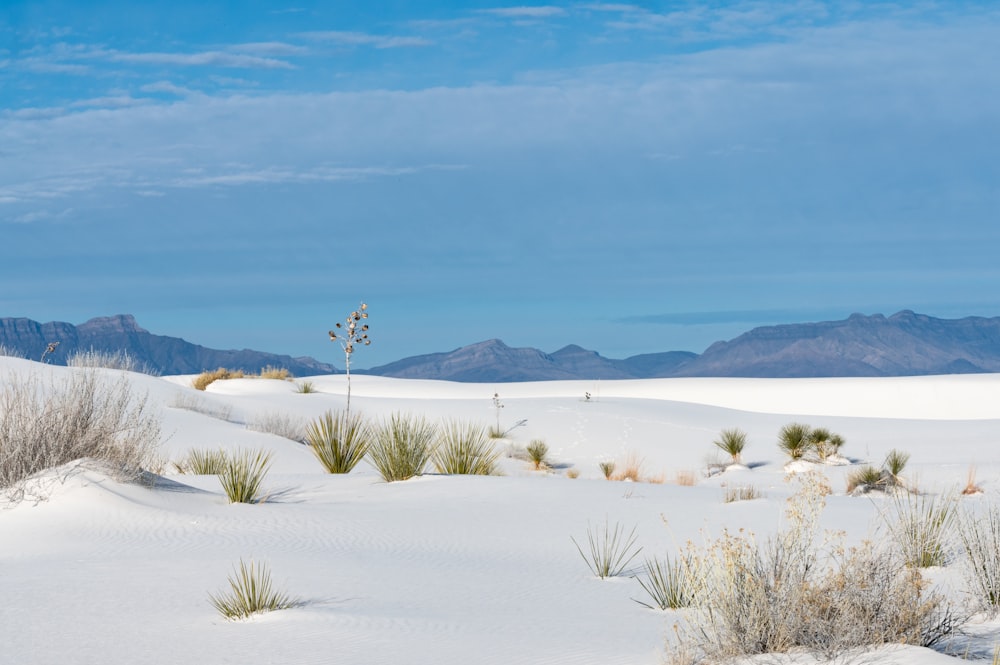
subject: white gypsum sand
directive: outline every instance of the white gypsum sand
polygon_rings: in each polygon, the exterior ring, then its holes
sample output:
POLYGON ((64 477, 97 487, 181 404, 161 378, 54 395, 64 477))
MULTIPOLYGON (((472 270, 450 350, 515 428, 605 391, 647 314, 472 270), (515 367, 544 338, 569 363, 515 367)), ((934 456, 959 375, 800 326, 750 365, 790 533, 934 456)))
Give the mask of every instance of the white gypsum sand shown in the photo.
MULTIPOLYGON (((644 598, 637 581, 624 577, 596 580, 570 539, 586 544, 588 529, 619 524, 636 533, 644 555, 675 554, 683 543, 743 528, 764 536, 777 530, 790 492, 776 442, 779 428, 792 421, 828 428, 846 439, 841 455, 878 465, 892 448, 911 453, 904 477, 927 492, 960 490, 973 463, 985 495, 964 500, 983 506, 1000 492, 1000 375, 870 379, 751 380, 722 379, 466 384, 352 376, 352 408, 375 420, 395 413, 495 424, 494 392, 504 403, 499 422, 507 429, 500 478, 427 475, 387 485, 365 461, 346 476, 327 475, 305 445, 245 426, 263 413, 309 420, 345 404, 344 376, 309 377, 318 392, 300 395, 292 382, 260 379, 218 380, 202 394, 189 387, 191 377, 128 375, 136 394, 146 394, 162 420, 162 457, 177 462, 191 449, 264 449, 274 455, 261 504, 228 504, 216 476, 179 475, 169 463, 150 486, 119 482, 92 465, 74 464, 44 473, 33 485, 45 498, 9 503, 0 512, 0 622, 4 636, 3 661, 15 663, 315 663, 464 665, 468 663, 655 664, 661 662, 671 625, 682 614, 650 610, 631 600, 644 598), (222 619, 209 602, 209 594, 223 591, 239 560, 266 563, 276 588, 299 601, 293 608, 234 622, 222 619), (721 460, 712 439, 731 426, 746 431, 745 467, 706 477, 707 463, 721 460), (645 478, 664 482, 606 482, 598 464, 615 459, 620 472, 630 457, 645 478), (551 469, 538 471, 514 453, 534 439, 546 441, 551 469), (765 498, 724 504, 724 487, 754 486, 765 498), (683 474, 695 475, 693 487, 674 482, 683 474)), ((820 466, 834 490, 821 517, 824 529, 842 530, 853 544, 872 534, 886 501, 844 495, 851 466, 820 466)), ((43 386, 74 370, 0 357, 0 381, 36 376, 43 386)), ((936 651, 909 646, 881 649, 872 661, 926 665, 956 660, 936 651)), ((958 649, 989 660, 1000 624, 978 618, 958 649)), ((961 577, 949 566, 930 575, 961 595, 961 577)), ((112 382, 122 373, 106 370, 112 382)))

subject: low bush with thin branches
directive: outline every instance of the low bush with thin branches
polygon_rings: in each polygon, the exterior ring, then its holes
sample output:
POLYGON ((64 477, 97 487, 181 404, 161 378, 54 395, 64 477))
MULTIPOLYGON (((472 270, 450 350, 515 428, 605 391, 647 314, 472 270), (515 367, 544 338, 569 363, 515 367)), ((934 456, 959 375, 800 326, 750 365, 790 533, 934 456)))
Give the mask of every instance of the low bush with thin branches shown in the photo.
POLYGON ((436 434, 435 427, 424 418, 401 414, 394 414, 375 428, 368 454, 368 460, 376 469, 386 482, 401 481, 423 474, 433 454, 433 446, 436 434))
POLYGON ((213 418, 230 422, 234 422, 232 405, 213 402, 202 396, 185 392, 177 394, 168 406, 174 408, 178 408, 203 414, 213 418))
POLYGON ((295 606, 298 602, 286 593, 274 589, 269 568, 263 564, 255 564, 252 560, 248 563, 241 559, 228 579, 229 589, 215 594, 209 594, 209 601, 223 617, 233 620, 248 618, 256 614, 285 609, 295 606))
POLYGON ((993 616, 1000 614, 1000 506, 992 504, 986 506, 983 516, 976 517, 969 508, 961 512, 956 521, 956 529, 962 549, 964 572, 970 592, 978 606, 993 616))
POLYGON ((636 526, 628 534, 620 523, 616 523, 612 529, 607 517, 602 529, 589 526, 587 534, 588 548, 584 550, 575 538, 570 537, 578 551, 594 575, 602 579, 618 576, 624 573, 630 563, 641 553, 642 547, 637 545, 636 526))
POLYGON ((67 366, 81 368, 101 368, 137 372, 152 375, 159 375, 158 371, 147 363, 142 362, 124 350, 114 351, 104 351, 91 348, 87 350, 80 350, 70 353, 67 357, 66 362, 67 366))
POLYGON ((309 424, 306 430, 306 441, 316 457, 329 474, 347 474, 364 458, 368 450, 372 436, 370 428, 364 417, 358 413, 349 413, 345 411, 326 411, 323 415, 309 424))
POLYGON ((724 503, 732 503, 742 501, 747 501, 759 499, 766 495, 753 485, 746 485, 748 486, 726 487, 724 494, 724 503))
POLYGON ((263 481, 270 467, 272 457, 271 453, 260 450, 255 451, 240 449, 228 455, 221 471, 218 475, 224 491, 230 503, 245 503, 250 504, 260 502, 261 496, 260 492, 263 481))
POLYGON ((486 428, 471 422, 451 421, 446 423, 438 429, 438 440, 433 457, 434 464, 438 472, 443 474, 494 475, 498 472, 498 459, 500 454, 487 434, 486 428))
POLYGON ((4 377, 0 391, 0 488, 10 488, 36 473, 84 458, 99 461, 119 479, 137 479, 144 469, 158 466, 157 449, 160 438, 160 419, 148 403, 146 397, 135 394, 127 376, 113 380, 90 369, 78 369, 61 379, 53 379, 47 384, 37 376, 24 377, 14 374, 4 377))
POLYGON ((263 412, 255 415, 247 424, 247 429, 270 434, 298 442, 304 442, 306 438, 306 427, 301 418, 282 412, 263 412))

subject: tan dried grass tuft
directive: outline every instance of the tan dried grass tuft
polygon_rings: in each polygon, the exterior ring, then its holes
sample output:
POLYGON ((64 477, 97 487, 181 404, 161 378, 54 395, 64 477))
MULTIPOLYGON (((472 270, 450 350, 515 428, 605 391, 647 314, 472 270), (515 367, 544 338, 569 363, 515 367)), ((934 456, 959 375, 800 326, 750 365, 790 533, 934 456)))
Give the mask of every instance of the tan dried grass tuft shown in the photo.
POLYGON ((682 486, 695 486, 697 479, 696 473, 690 470, 678 470, 675 475, 675 484, 682 486))

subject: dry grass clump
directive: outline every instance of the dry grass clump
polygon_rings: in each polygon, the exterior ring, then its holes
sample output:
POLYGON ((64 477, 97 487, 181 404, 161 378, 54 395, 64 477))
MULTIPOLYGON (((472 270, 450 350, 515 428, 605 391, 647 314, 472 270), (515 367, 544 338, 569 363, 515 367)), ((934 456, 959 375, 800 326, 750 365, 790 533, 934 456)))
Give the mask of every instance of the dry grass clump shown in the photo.
POLYGON ((616 465, 614 461, 604 461, 599 463, 599 467, 603 475, 607 480, 611 480, 615 470, 616 465))
POLYGON ((217 475, 223 472, 227 459, 227 455, 224 449, 209 450, 190 449, 182 459, 173 463, 179 473, 183 474, 206 475, 217 475))
POLYGON ((950 554, 948 547, 954 536, 958 505, 955 495, 943 495, 937 496, 902 493, 894 496, 889 509, 882 515, 885 523, 906 565, 921 568, 946 565, 950 554))
POLYGON ((961 494, 966 496, 982 494, 983 492, 982 488, 976 483, 976 468, 974 465, 969 467, 966 484, 961 491, 961 494))
POLYGON ((394 414, 375 429, 367 458, 386 482, 405 480, 423 473, 433 454, 433 446, 436 433, 435 427, 423 418, 399 414, 394 414))
POLYGON ((764 498, 765 494, 752 485, 747 486, 733 487, 725 487, 724 500, 725 503, 730 503, 742 501, 747 501, 764 498))
POLYGON ((956 529, 962 549, 964 574, 972 596, 979 607, 995 617, 1000 611, 1000 507, 990 503, 982 517, 976 518, 968 510, 960 513, 956 521, 956 529))
POLYGON ((83 369, 45 386, 37 377, 6 376, 0 389, 0 488, 7 488, 43 470, 60 466, 82 458, 94 459, 104 464, 120 479, 135 479, 146 469, 156 465, 156 452, 160 436, 160 422, 144 396, 135 395, 126 375, 113 382, 91 370, 83 369))
POLYGON ((292 376, 288 369, 271 366, 266 366, 260 370, 259 378, 277 380, 289 380, 292 376))
POLYGON ((24 352, 4 344, 0 343, 0 357, 6 357, 25 358, 24 352))
POLYGON ((175 396, 170 405, 172 407, 192 411, 218 419, 232 422, 232 406, 227 404, 218 404, 212 403, 198 396, 187 393, 182 393, 175 396))
POLYGON ((283 412, 264 412, 256 415, 245 425, 249 430, 271 434, 298 442, 306 442, 306 427, 303 421, 299 418, 283 412))
POLYGON ((616 466, 617 472, 613 474, 612 479, 619 481, 625 481, 640 482, 642 479, 644 460, 633 451, 628 453, 622 465, 616 466))
POLYGON ((219 380, 225 380, 245 377, 245 373, 241 370, 231 370, 221 367, 213 371, 207 371, 203 372, 192 380, 192 385, 195 389, 204 391, 212 382, 219 380))
POLYGON ((678 470, 675 474, 675 484, 682 486, 694 486, 697 481, 697 475, 694 471, 688 470, 678 470))
POLYGON ((750 535, 724 533, 720 539, 690 551, 691 567, 697 571, 692 614, 686 626, 678 628, 681 643, 669 654, 668 662, 683 662, 722 661, 760 654, 803 651, 827 658, 849 654, 878 644, 899 643, 932 646, 958 628, 961 621, 943 596, 929 589, 917 568, 909 567, 892 541, 881 547, 871 543, 850 550, 834 547, 828 555, 819 542, 818 518, 825 504, 825 487, 809 473, 790 502, 786 514, 787 527, 761 545, 750 535))
POLYGON ((241 559, 238 567, 228 579, 229 590, 215 594, 209 594, 209 601, 223 617, 231 620, 248 618, 255 614, 290 608, 298 603, 286 593, 276 591, 273 587, 269 569, 263 564, 246 563, 241 559))
POLYGON ((612 530, 606 517, 603 529, 594 529, 588 525, 588 551, 584 551, 574 538, 570 538, 594 575, 602 579, 621 575, 626 569, 629 563, 641 552, 642 548, 636 544, 637 537, 635 526, 627 535, 621 523, 617 523, 612 530))
POLYGON ((146 363, 142 362, 123 349, 115 352, 90 349, 85 351, 76 351, 68 355, 66 361, 67 366, 81 368, 102 368, 136 372, 157 376, 159 372, 146 363))
POLYGON ((438 440, 433 456, 433 462, 438 472, 445 474, 482 475, 495 475, 498 471, 497 464, 500 452, 494 445, 483 426, 468 422, 451 421, 444 424, 438 431, 438 440))
POLYGON ((327 411, 316 420, 309 424, 306 430, 306 441, 319 461, 328 473, 337 474, 349 473, 366 455, 370 445, 372 434, 366 420, 359 414, 355 413, 327 411))
POLYGON ((577 479, 580 475, 580 471, 575 468, 569 468, 566 473, 567 477, 571 479, 577 479))

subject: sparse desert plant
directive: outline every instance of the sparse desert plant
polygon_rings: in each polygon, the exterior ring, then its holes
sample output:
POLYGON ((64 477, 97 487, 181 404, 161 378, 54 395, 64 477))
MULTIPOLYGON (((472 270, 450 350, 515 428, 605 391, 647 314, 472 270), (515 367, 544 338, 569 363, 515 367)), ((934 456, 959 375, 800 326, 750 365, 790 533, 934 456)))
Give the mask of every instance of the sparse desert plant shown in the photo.
POLYGON ((845 443, 845 439, 839 434, 833 433, 827 441, 830 452, 830 455, 839 455, 841 449, 845 443))
POLYGON ((375 429, 368 455, 369 462, 375 467, 386 482, 401 481, 423 473, 433 454, 433 444, 435 436, 435 427, 423 418, 399 414, 394 414, 375 429))
POLYGON ((270 467, 272 454, 261 450, 254 451, 246 450, 238 450, 226 457, 225 463, 219 477, 224 491, 230 503, 256 503, 260 501, 260 489, 265 476, 270 467))
POLYGON ((304 423, 300 418, 281 412, 263 412, 255 415, 247 424, 247 429, 254 431, 271 434, 297 442, 304 442, 306 436, 304 423))
POLYGON ((290 608, 296 605, 297 601, 285 593, 276 591, 273 587, 269 568, 263 564, 256 564, 251 560, 248 564, 241 559, 233 573, 228 579, 229 589, 216 594, 209 594, 209 601, 223 617, 231 620, 248 618, 256 614, 290 608))
POLYGON ((733 464, 739 464, 742 452, 746 446, 747 434, 743 431, 737 428, 723 429, 718 438, 713 443, 720 449, 730 456, 733 464))
POLYGON ((640 482, 642 479, 644 460, 633 451, 628 453, 622 465, 617 468, 617 472, 613 476, 614 480, 622 481, 627 480, 633 482, 640 482))
POLYGON ((296 392, 302 394, 309 394, 317 392, 314 382, 307 380, 303 380, 295 384, 296 392))
POLYGON ((306 427, 306 441, 319 461, 328 473, 337 474, 349 473, 364 457, 368 450, 371 441, 372 433, 365 419, 357 413, 327 411, 306 427))
POLYGON ((889 510, 883 513, 883 519, 892 536, 892 540, 898 548, 906 565, 921 568, 946 565, 949 556, 948 543, 952 540, 957 510, 956 496, 946 494, 937 496, 904 493, 894 495, 889 510))
POLYGON ((606 480, 610 480, 613 476, 615 470, 616 464, 614 461, 604 461, 599 464, 600 469, 606 480))
POLYGON ((833 435, 827 428, 820 427, 810 429, 808 437, 810 446, 820 461, 825 461, 833 452, 830 441, 833 435))
POLYGON ((292 377, 288 369, 272 366, 263 367, 260 372, 259 377, 263 379, 282 380, 288 380, 292 377))
POLYGON ((897 487, 904 487, 901 475, 910 458, 910 454, 893 448, 887 455, 883 465, 883 469, 887 477, 886 480, 887 485, 897 487))
POLYGON ((206 475, 217 475, 223 472, 227 459, 227 453, 222 449, 209 450, 195 449, 190 449, 182 459, 174 464, 178 471, 183 474, 206 475))
POLYGON ((526 448, 529 459, 537 470, 541 469, 547 465, 547 457, 549 449, 547 444, 543 441, 539 439, 533 439, 526 448))
POLYGON ((879 469, 871 465, 864 465, 849 473, 847 479, 847 492, 850 494, 859 493, 866 493, 884 488, 884 483, 883 472, 879 469))
POLYGON ((676 558, 672 560, 668 557, 659 558, 654 557, 645 559, 643 571, 635 578, 646 593, 649 602, 633 599, 639 604, 649 608, 663 610, 689 607, 694 603, 695 597, 692 580, 691 558, 676 558))
POLYGON ((983 489, 976 483, 976 468, 974 465, 970 465, 967 475, 967 481, 965 486, 960 493, 967 496, 981 494, 983 489))
POLYGON ((680 486, 694 486, 696 483, 697 477, 695 472, 688 470, 678 470, 675 475, 675 483, 680 486))
POLYGON ((218 380, 225 380, 239 378, 243 378, 246 374, 241 370, 232 370, 224 368, 219 368, 215 370, 202 372, 192 380, 192 385, 195 389, 204 391, 210 384, 218 380))
POLYGON ((438 472, 444 474, 495 475, 497 471, 497 461, 500 454, 487 434, 484 427, 470 422, 451 421, 444 424, 438 431, 439 437, 433 457, 434 464, 438 472))
POLYGON ((125 350, 114 351, 104 351, 91 348, 85 351, 78 350, 69 354, 66 360, 67 366, 81 368, 102 368, 136 372, 152 375, 156 375, 160 373, 146 363, 141 362, 125 350))
POLYGON ((496 414, 496 421, 495 426, 490 429, 490 436, 493 438, 503 438, 505 432, 500 425, 500 412, 505 407, 499 395, 496 391, 492 399, 492 404, 496 414))
POLYGON ((497 426, 491 425, 487 432, 488 436, 492 439, 501 439, 505 437, 505 432, 497 426))
POLYGON ((10 346, 0 343, 0 357, 5 357, 26 358, 25 354, 20 350, 10 346))
POLYGON ((208 401, 197 394, 182 393, 175 396, 170 405, 172 407, 197 412, 218 419, 232 422, 232 409, 231 405, 225 404, 219 404, 208 401))
POLYGON ((368 335, 369 326, 367 322, 368 317, 367 304, 362 302, 358 309, 348 315, 343 326, 339 321, 335 325, 336 330, 328 331, 330 340, 339 342, 345 354, 345 370, 347 382, 346 411, 350 412, 351 390, 351 360, 356 345, 370 346, 371 341, 368 335))
POLYGON ((54 379, 47 386, 36 376, 24 377, 12 374, 3 377, 0 389, 0 488, 10 488, 33 474, 83 458, 90 458, 102 464, 119 479, 137 479, 144 470, 156 465, 156 451, 160 437, 160 421, 144 395, 136 395, 126 375, 113 380, 90 369, 77 369, 61 380, 54 379))
POLYGON ((975 601, 980 607, 995 617, 1000 611, 1000 507, 994 504, 989 504, 981 517, 976 517, 968 508, 957 517, 956 527, 963 554, 963 568, 968 587, 975 601))
POLYGON ((799 423, 791 423, 782 427, 779 433, 779 438, 778 447, 783 452, 793 461, 802 459, 811 448, 810 431, 809 426, 799 423))
POLYGON ((631 561, 640 554, 642 548, 636 544, 636 526, 627 535, 621 523, 616 523, 612 530, 607 517, 602 529, 595 529, 588 525, 588 548, 586 552, 575 539, 570 537, 578 551, 594 575, 602 579, 618 576, 624 572, 631 561))
POLYGON ((730 503, 742 501, 746 501, 764 498, 765 495, 753 485, 748 486, 730 487, 725 488, 724 499, 724 503, 730 503))
POLYGON ((571 479, 577 479, 580 475, 580 471, 575 468, 569 468, 566 473, 567 477, 571 479))

